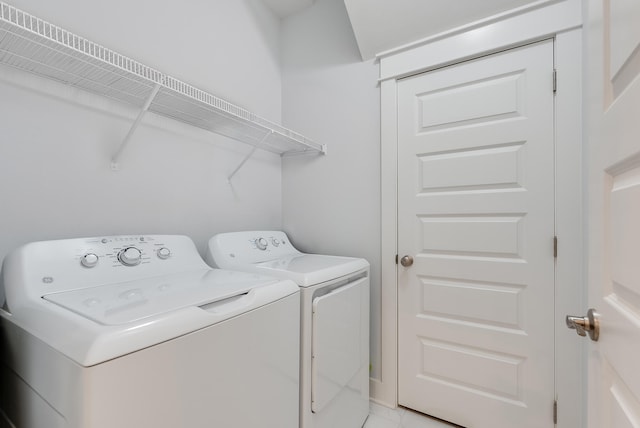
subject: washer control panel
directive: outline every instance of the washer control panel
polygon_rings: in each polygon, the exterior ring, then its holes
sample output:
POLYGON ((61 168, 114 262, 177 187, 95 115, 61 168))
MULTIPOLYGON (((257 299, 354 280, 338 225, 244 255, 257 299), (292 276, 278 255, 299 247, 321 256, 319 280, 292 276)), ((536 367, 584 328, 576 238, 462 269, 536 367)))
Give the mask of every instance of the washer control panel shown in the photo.
POLYGON ((198 269, 208 269, 191 239, 180 235, 134 235, 130 236, 112 236, 37 242, 31 243, 19 248, 7 257, 22 259, 14 265, 29 267, 14 273, 21 277, 18 283, 31 284, 38 289, 38 295, 89 287, 109 283, 123 282, 198 269))
MULTIPOLYGON (((92 248, 79 257, 80 265, 86 268, 95 268, 102 260, 106 260, 106 263, 110 263, 114 266, 118 266, 117 262, 121 265, 131 267, 139 265, 144 262, 149 263, 154 258, 153 254, 160 260, 167 260, 171 258, 172 252, 164 243, 156 243, 154 238, 148 238, 142 237, 120 237, 100 238, 99 243, 104 245, 93 245, 92 247, 102 248, 102 252, 92 248)), ((97 241, 87 241, 91 243, 97 244, 97 241)))
POLYGON ((131 244, 118 245, 114 247, 107 247, 106 252, 102 251, 100 256, 92 249, 80 256, 80 263, 83 267, 90 268, 95 268, 102 259, 106 259, 108 263, 113 262, 114 257, 122 266, 136 266, 140 264, 144 261, 148 263, 154 256, 147 257, 147 246, 143 245, 146 242, 153 242, 151 250, 159 260, 168 260, 172 255, 171 250, 162 243, 153 243, 154 239, 147 239, 140 237, 138 242, 134 239, 130 239, 123 237, 112 238, 102 238, 99 242, 106 245, 115 243, 121 242, 120 239, 125 239, 125 242, 131 242, 131 244))

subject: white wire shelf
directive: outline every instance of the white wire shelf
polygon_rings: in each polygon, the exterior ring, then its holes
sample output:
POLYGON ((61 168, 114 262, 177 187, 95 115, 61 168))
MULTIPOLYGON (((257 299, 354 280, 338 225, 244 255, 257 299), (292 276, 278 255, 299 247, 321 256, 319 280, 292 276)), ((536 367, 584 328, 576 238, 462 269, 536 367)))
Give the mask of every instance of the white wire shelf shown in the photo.
POLYGON ((326 146, 314 142, 297 133, 265 119, 202 90, 67 31, 0 1, 0 63, 135 106, 142 109, 141 115, 132 129, 131 134, 148 105, 148 111, 167 117, 282 155, 305 153, 326 153, 326 146))

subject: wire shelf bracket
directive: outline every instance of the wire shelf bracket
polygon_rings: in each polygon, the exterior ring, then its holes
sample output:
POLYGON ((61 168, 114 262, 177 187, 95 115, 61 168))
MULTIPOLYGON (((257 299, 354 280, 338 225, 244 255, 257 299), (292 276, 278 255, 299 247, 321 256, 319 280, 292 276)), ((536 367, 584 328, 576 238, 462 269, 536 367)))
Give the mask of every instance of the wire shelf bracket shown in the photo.
POLYGON ((241 162, 227 178, 227 181, 230 183, 232 179, 236 174, 253 155, 258 148, 271 136, 276 132, 272 130, 263 136, 258 145, 257 143, 241 162))
POLYGON ((140 124, 145 114, 149 109, 154 99, 157 95, 161 87, 161 84, 156 84, 148 98, 128 132, 120 145, 118 149, 115 153, 112 158, 111 165, 111 169, 115 171, 119 170, 119 160, 122 153, 130 141, 133 135, 140 124))

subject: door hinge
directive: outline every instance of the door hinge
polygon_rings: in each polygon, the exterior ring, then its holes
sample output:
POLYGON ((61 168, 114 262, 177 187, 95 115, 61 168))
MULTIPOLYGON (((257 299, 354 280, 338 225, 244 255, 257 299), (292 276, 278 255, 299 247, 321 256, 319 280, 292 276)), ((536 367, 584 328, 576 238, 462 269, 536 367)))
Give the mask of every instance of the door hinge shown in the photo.
POLYGON ((554 236, 553 243, 553 252, 554 258, 557 258, 558 256, 558 240, 557 236, 554 236))
POLYGON ((398 254, 396 254, 395 257, 395 263, 397 266, 398 262, 398 254))
POLYGON ((557 424, 557 418, 558 414, 557 413, 558 411, 557 400, 555 400, 553 406, 553 423, 556 424, 557 424))
POLYGON ((553 93, 555 94, 557 91, 557 71, 555 68, 553 71, 553 93))

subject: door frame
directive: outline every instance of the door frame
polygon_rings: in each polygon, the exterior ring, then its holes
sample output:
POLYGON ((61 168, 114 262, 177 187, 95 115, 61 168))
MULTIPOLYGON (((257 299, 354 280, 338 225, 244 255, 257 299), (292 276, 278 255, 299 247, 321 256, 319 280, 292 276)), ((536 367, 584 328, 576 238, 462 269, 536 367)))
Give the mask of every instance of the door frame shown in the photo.
POLYGON ((558 86, 555 98, 555 136, 556 142, 555 187, 556 235, 558 239, 558 256, 556 260, 555 343, 556 398, 558 402, 557 423, 559 427, 582 426, 585 419, 586 385, 585 367, 582 350, 583 344, 564 325, 565 314, 581 313, 585 303, 584 274, 582 172, 582 5, 580 0, 543 0, 377 55, 380 62, 381 112, 381 333, 380 377, 370 381, 371 400, 392 408, 398 406, 397 375, 398 360, 397 329, 397 196, 397 87, 399 79, 545 39, 554 39, 554 57, 558 86))

